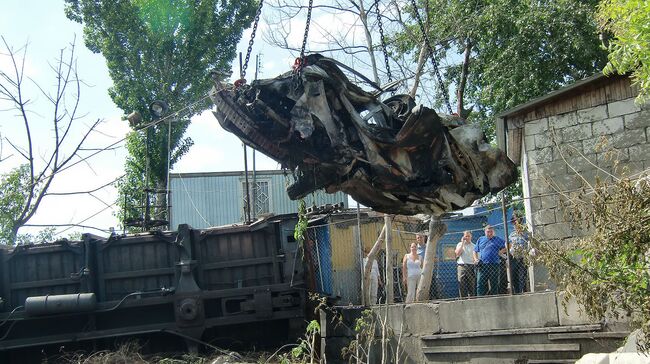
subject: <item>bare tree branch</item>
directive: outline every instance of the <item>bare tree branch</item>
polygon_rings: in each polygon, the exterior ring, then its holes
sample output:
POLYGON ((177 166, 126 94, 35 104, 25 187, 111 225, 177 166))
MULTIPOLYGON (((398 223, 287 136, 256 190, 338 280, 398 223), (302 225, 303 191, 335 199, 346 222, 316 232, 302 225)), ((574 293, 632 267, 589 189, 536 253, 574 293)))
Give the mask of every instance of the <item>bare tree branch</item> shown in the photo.
POLYGON ((12 68, 10 74, 5 71, 0 71, 0 95, 4 101, 8 101, 13 106, 8 111, 17 111, 17 117, 21 119, 25 133, 24 144, 14 140, 8 142, 29 164, 28 183, 22 186, 25 198, 20 211, 15 216, 11 216, 12 226, 8 227, 10 243, 14 242, 18 232, 35 214, 57 175, 70 164, 70 161, 78 156, 90 134, 99 125, 100 119, 88 126, 78 142, 69 151, 67 147, 72 134, 73 127, 83 118, 78 115, 82 83, 78 76, 74 41, 66 48, 61 49, 55 63, 50 65, 56 80, 52 94, 25 74, 26 54, 26 46, 17 51, 12 48, 3 36, 4 54, 9 60, 12 68), (25 97, 24 81, 26 77, 46 99, 52 108, 50 117, 54 142, 53 140, 52 150, 41 156, 42 162, 36 163, 34 156, 34 142, 31 131, 33 122, 30 118, 34 113, 27 108, 31 100, 25 97))

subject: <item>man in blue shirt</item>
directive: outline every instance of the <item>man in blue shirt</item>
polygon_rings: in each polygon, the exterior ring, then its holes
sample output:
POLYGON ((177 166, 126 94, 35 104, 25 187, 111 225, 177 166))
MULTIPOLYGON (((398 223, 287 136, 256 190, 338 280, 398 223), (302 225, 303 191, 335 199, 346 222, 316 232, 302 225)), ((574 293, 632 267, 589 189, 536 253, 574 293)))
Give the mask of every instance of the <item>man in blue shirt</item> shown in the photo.
POLYGON ((497 294, 500 286, 500 258, 499 253, 505 253, 506 249, 505 241, 501 238, 494 235, 494 229, 488 224, 484 229, 485 235, 479 238, 475 245, 473 257, 474 261, 478 268, 477 281, 477 296, 483 296, 489 294, 497 294))
POLYGON ((417 251, 417 253, 420 257, 421 261, 424 262, 426 248, 427 240, 427 232, 423 231, 416 233, 417 251))

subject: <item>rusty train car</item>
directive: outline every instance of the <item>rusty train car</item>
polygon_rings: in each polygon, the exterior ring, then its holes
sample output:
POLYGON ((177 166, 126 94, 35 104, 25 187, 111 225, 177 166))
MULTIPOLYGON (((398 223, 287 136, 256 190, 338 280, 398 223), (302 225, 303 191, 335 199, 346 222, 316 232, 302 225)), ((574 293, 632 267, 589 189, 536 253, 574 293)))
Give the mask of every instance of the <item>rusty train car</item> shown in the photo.
POLYGON ((203 333, 214 328, 254 323, 262 325, 272 322, 293 325, 304 322, 306 298, 302 285, 304 271, 293 234, 297 218, 293 215, 269 218, 252 224, 202 229, 195 229, 181 224, 176 232, 154 232, 131 235, 113 235, 107 238, 86 234, 81 241, 68 241, 20 246, 0 251, 0 293, 2 300, 0 315, 0 351, 37 346, 155 333, 166 333, 183 338, 189 344, 201 342, 203 333))

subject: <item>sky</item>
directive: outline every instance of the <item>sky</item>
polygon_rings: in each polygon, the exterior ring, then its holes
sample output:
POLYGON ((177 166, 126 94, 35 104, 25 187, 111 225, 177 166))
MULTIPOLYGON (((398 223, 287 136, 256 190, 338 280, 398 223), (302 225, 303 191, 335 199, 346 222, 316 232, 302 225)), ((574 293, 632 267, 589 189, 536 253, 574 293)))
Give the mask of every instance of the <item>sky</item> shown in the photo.
MULTIPOLYGON (((4 0, 0 15, 0 34, 10 47, 17 51, 19 60, 23 59, 23 51, 27 46, 24 67, 26 78, 24 92, 29 101, 28 114, 34 138, 35 152, 41 162, 53 149, 52 126, 51 119, 53 112, 48 100, 33 84, 37 83, 43 90, 53 90, 55 80, 51 69, 63 49, 69 50, 74 42, 79 77, 83 80, 78 115, 82 116, 70 133, 71 146, 79 141, 85 128, 96 120, 102 120, 96 132, 91 134, 85 144, 89 148, 102 148, 121 140, 129 130, 127 121, 123 120, 123 112, 114 105, 107 92, 111 82, 104 58, 100 55, 91 53, 84 45, 82 26, 65 18, 63 1, 19 0, 4 0)), ((89 194, 58 196, 47 196, 29 223, 35 225, 55 225, 80 224, 90 228, 56 226, 56 233, 62 238, 74 232, 87 232, 103 235, 111 227, 118 228, 119 223, 115 217, 117 190, 110 186, 89 194)), ((171 173, 229 171, 244 170, 242 141, 221 128, 209 110, 194 117, 186 135, 194 139, 194 146, 172 169, 171 173)), ((123 163, 126 156, 124 143, 118 143, 114 148, 79 162, 57 175, 49 191, 56 193, 89 191, 113 181, 124 173, 123 163)), ((297 54, 268 45, 264 40, 267 26, 263 19, 255 41, 252 58, 257 54, 261 56, 259 78, 271 78, 289 70, 297 54)), ((0 135, 19 148, 27 146, 23 122, 19 114, 0 102, 0 135)), ((341 37, 357 37, 345 24, 349 19, 323 14, 314 14, 310 36, 318 41, 318 33, 325 24, 332 29, 348 29, 341 37)), ((4 140, 0 150, 0 173, 5 173, 26 161, 4 140)), ((291 30, 286 38, 289 44, 299 45, 303 37, 304 20, 297 18, 290 22, 291 30)), ((257 169, 279 169, 279 164, 257 152, 257 169)), ((7 71, 12 69, 3 43, 0 58, 0 69, 7 71)), ((250 36, 248 28, 238 46, 238 51, 245 52, 250 36)), ((43 227, 22 228, 21 233, 34 233, 43 227)), ((250 62, 248 75, 254 75, 254 61, 250 62)), ((249 160, 252 152, 249 147, 249 160)))

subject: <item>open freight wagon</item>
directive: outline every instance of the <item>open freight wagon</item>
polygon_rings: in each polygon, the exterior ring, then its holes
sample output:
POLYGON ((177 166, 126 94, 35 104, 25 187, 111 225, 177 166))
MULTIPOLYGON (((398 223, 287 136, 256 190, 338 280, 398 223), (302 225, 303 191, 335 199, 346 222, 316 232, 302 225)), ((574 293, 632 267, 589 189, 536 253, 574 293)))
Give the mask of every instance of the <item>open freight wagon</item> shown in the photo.
POLYGON ((156 232, 104 238, 86 234, 81 241, 61 241, 53 243, 17 246, 7 250, 0 250, 0 293, 2 300, 0 319, 0 350, 123 336, 164 332, 184 338, 189 344, 198 342, 206 330, 222 326, 256 323, 262 325, 281 320, 289 326, 304 323, 306 297, 302 289, 303 267, 293 235, 297 219, 294 215, 269 218, 252 224, 202 229, 194 229, 181 224, 176 232, 156 232))

